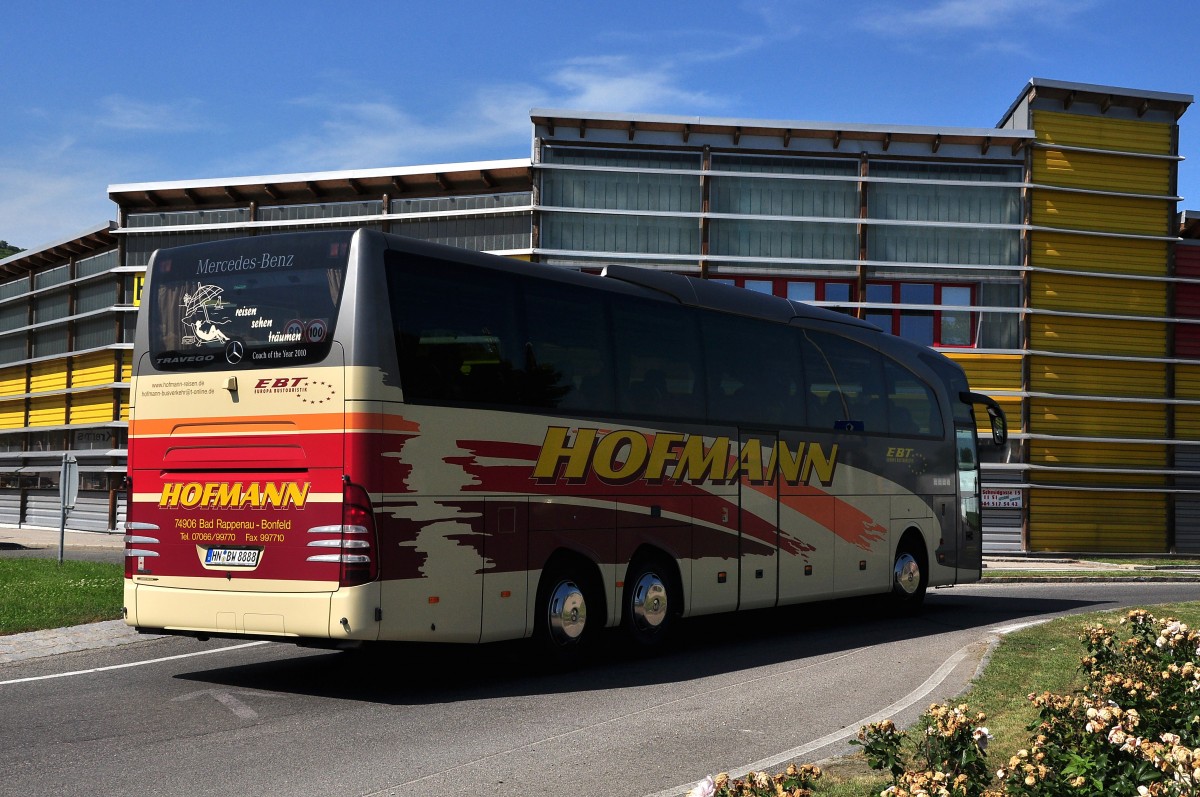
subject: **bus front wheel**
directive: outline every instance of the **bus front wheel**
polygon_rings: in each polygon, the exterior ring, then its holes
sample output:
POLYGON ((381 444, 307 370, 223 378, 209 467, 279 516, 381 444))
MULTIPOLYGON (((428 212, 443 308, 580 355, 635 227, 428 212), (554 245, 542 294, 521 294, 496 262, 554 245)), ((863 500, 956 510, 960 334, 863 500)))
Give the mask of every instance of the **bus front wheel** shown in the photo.
POLYGON ((898 548, 894 562, 892 588, 893 604, 902 609, 915 609, 922 604, 927 588, 928 575, 924 556, 910 543, 905 543, 898 548))

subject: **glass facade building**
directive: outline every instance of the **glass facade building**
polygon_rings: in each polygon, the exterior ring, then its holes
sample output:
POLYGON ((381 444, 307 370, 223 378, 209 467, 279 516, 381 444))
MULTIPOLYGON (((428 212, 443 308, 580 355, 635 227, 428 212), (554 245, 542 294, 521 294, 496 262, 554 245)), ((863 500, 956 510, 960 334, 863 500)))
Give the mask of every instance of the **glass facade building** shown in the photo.
POLYGON ((29 492, 51 486, 53 473, 36 469, 67 450, 105 451, 110 523, 121 518, 114 476, 122 470, 129 340, 141 272, 157 247, 282 230, 364 226, 418 238, 591 272, 613 263, 684 273, 833 308, 944 352, 964 366, 975 388, 1000 400, 1010 417, 1011 441, 1005 449, 984 449, 986 550, 1200 552, 1200 421, 1200 347, 1191 344, 1200 314, 1185 297, 1194 279, 1176 272, 1178 121, 1193 99, 1189 96, 1034 79, 1023 89, 995 128, 887 126, 534 110, 531 158, 508 161, 110 186, 119 216, 101 251, 33 261, 22 254, 4 261, 17 276, 0 284, 0 475, 6 480, 0 522, 31 522, 29 492), (107 367, 108 383, 88 381, 107 367))

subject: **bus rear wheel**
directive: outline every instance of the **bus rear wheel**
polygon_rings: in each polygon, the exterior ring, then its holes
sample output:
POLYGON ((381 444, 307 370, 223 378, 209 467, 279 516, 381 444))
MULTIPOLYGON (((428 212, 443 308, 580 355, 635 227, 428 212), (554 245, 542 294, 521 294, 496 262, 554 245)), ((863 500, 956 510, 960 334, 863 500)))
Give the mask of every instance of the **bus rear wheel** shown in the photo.
POLYGON ((661 644, 669 635, 681 611, 681 601, 672 570, 663 560, 653 557, 646 557, 635 561, 630 567, 625 583, 623 605, 623 625, 630 639, 638 646, 648 648, 661 644))
POLYGON ((922 604, 928 584, 928 576, 924 555, 910 542, 904 542, 897 550, 894 562, 891 594, 893 604, 903 610, 914 610, 922 604))
POLYGON ((575 663, 580 659, 603 624, 602 611, 589 612, 589 606, 597 610, 601 607, 587 575, 582 568, 568 564, 558 564, 547 570, 542 579, 538 594, 535 624, 535 636, 539 644, 556 664, 575 663))

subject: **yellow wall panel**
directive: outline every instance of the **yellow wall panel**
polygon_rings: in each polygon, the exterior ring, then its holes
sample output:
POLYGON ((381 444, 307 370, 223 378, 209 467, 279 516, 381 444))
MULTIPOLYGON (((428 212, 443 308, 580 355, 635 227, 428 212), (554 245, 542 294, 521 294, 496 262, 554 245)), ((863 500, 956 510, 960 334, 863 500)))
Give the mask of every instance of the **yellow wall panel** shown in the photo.
POLYGON ((1186 399, 1200 399, 1200 364, 1180 364, 1175 367, 1175 392, 1177 398, 1186 399))
POLYGON ((0 370, 0 396, 9 395, 20 395, 26 393, 26 370, 25 366, 14 367, 0 370))
POLYGON ((72 396, 70 411, 70 420, 71 424, 104 423, 114 421, 113 396, 112 391, 99 391, 95 393, 76 394, 72 396))
POLYGON ((1122 362, 1107 362, 1035 355, 1030 358, 1030 391, 1082 395, 1146 397, 1166 397, 1167 366, 1162 363, 1122 362))
POLYGON ((121 382, 131 382, 132 368, 131 363, 127 357, 125 361, 121 363, 121 382))
POLYGON ((1164 241, 1127 240, 1041 231, 1033 231, 1030 237, 1030 260, 1033 267, 1146 276, 1166 276, 1168 268, 1168 244, 1164 241))
POLYGON ((129 405, 127 399, 126 401, 122 401, 121 405, 119 418, 118 420, 127 422, 129 419, 129 405))
POLYGON ((81 357, 73 358, 71 382, 73 387, 78 387, 107 384, 114 382, 115 365, 114 356, 111 351, 104 351, 81 357))
POLYGON ((1120 315, 1142 315, 1150 317, 1167 317, 1167 287, 1165 283, 1114 279, 1112 278, 1055 274, 1042 272, 1031 275, 1030 301, 1032 308, 1120 315))
MULTIPOLYGON (((1152 357, 1164 357, 1166 353, 1167 325, 1162 322, 1146 322, 1033 315, 1030 320, 1030 333, 1031 349, 1072 353, 1125 355, 1136 355, 1152 357)), ((1098 363, 1097 368, 1106 367, 1098 363)))
POLYGON ((1033 183, 1075 188, 1138 194, 1168 195, 1171 191, 1174 162, 1165 160, 1153 160, 1126 156, 1053 149, 1038 149, 1033 153, 1033 183))
POLYGON ((991 390, 1020 390, 1022 383, 1022 357, 1018 355, 986 355, 961 353, 944 350, 941 351, 965 370, 970 385, 973 390, 984 392, 991 390))
POLYGON ((1175 207, 1175 201, 1054 192, 1035 189, 1031 200, 1033 225, 1094 231, 1163 236, 1167 235, 1175 207))
POLYGON ((25 427, 25 399, 19 400, 0 402, 0 429, 17 429, 25 427))
POLYGON ((1168 467, 1168 447, 1160 444, 1108 443, 1062 440, 1035 440, 1030 441, 1030 460, 1032 464, 1089 467, 1149 468, 1162 469, 1168 467))
POLYGON ((66 389, 67 385, 67 375, 68 361, 65 359, 33 364, 30 380, 30 392, 43 392, 66 389))
POLYGON ((31 399, 29 414, 29 426, 57 426, 66 424, 66 395, 61 395, 31 399))
POLYGON ((1166 437, 1166 405, 1150 403, 1131 403, 1038 398, 1030 398, 1030 433, 1069 436, 1111 438, 1137 438, 1162 439, 1166 437))
POLYGON ((1175 437, 1182 440, 1200 440, 1200 407, 1180 405, 1175 408, 1175 437))
POLYGON ((1107 118, 1039 110, 1033 112, 1033 124, 1038 142, 1069 146, 1157 155, 1173 155, 1173 133, 1171 124, 1107 118))
POLYGON ((1047 488, 1036 487, 1029 489, 1029 549, 1036 551, 1080 551, 1157 553, 1166 551, 1167 499, 1163 494, 1055 490, 1047 488))

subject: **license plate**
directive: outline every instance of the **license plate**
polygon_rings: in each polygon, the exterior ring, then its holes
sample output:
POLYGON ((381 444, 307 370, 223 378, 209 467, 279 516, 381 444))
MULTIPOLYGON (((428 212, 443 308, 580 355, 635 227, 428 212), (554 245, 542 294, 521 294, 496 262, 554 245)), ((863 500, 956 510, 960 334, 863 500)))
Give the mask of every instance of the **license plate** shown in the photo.
POLYGON ((212 566, 239 567, 257 567, 260 551, 256 549, 245 549, 211 548, 206 552, 205 564, 212 566))

